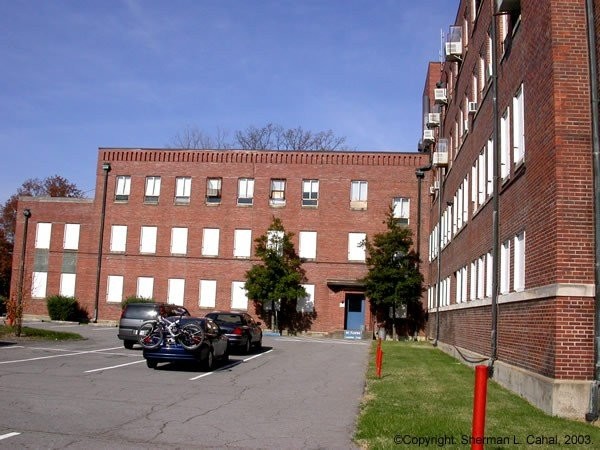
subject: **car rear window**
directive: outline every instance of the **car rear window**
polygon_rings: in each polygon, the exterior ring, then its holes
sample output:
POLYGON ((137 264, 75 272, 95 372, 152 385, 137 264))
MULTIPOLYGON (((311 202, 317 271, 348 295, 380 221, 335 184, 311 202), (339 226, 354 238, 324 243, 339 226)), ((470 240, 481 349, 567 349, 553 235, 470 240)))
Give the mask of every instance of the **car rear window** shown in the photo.
POLYGON ((218 323, 220 322, 222 323, 241 324, 242 320, 241 316, 237 315, 229 314, 210 314, 206 316, 211 318, 218 323))
POLYGON ((129 304, 126 308, 123 314, 123 318, 130 319, 148 319, 156 317, 158 305, 135 305, 129 304))

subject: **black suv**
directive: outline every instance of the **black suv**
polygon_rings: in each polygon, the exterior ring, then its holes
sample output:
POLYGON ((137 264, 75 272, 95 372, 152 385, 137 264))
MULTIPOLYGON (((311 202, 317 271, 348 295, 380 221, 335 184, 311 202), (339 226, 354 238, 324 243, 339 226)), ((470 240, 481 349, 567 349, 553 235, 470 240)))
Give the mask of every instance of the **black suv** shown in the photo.
POLYGON ((190 316, 188 310, 181 306, 164 303, 150 303, 129 303, 123 310, 120 318, 118 334, 118 338, 124 341, 124 347, 128 349, 133 348, 133 345, 138 342, 137 330, 144 321, 156 318, 159 313, 162 317, 179 316, 190 316))

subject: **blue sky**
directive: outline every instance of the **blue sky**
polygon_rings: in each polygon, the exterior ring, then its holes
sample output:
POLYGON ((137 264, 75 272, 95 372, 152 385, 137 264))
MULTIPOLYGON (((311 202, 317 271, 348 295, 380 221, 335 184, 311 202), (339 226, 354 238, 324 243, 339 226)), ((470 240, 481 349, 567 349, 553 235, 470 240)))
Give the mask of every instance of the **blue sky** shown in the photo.
POLYGON ((332 130, 337 136, 345 136, 347 146, 366 151, 416 151, 421 129, 421 102, 428 61, 439 61, 441 32, 445 34, 455 18, 459 0, 95 0, 64 0, 42 1, 0 0, 0 58, 0 151, 1 157, 0 204, 7 200, 26 179, 60 175, 74 183, 89 196, 93 196, 98 147, 164 147, 187 126, 194 126, 214 136, 218 128, 227 132, 273 123, 315 131, 332 130))

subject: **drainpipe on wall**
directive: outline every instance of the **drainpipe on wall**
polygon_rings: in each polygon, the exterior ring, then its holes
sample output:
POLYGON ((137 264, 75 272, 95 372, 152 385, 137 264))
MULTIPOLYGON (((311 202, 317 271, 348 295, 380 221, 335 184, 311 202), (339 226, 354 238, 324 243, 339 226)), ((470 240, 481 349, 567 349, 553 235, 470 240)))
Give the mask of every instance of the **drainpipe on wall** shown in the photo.
POLYGON ((594 421, 598 419, 599 415, 598 395, 600 387, 600 197, 598 193, 600 189, 600 136, 598 86, 598 75, 596 53, 596 43, 594 21, 594 11, 593 0, 586 0, 586 12, 588 45, 592 124, 592 153, 593 175, 594 227, 595 251, 595 269, 594 273, 595 289, 595 319, 594 342, 594 378, 590 394, 589 412, 585 416, 586 421, 594 421))
POLYGON ((97 267, 95 289, 95 302, 93 323, 97 323, 99 314, 99 291, 101 270, 102 258, 103 240, 105 220, 108 174, 111 169, 110 163, 104 161, 102 168, 104 172, 103 191, 101 210, 100 225, 98 246, 97 267))
POLYGON ((417 222, 416 245, 416 251, 418 258, 417 263, 420 268, 420 250, 421 234, 422 202, 422 181, 425 175, 425 172, 431 170, 432 165, 431 163, 426 166, 420 167, 414 172, 417 178, 418 184, 417 212, 417 222))

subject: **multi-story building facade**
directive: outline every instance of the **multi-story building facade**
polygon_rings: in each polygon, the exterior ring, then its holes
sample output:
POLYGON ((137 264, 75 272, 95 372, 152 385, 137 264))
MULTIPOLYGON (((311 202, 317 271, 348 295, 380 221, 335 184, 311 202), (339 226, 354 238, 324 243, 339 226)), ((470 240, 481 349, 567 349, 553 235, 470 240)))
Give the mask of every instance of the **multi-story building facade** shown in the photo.
MULTIPOLYGON (((274 217, 280 218, 286 231, 294 233, 293 242, 306 270, 308 297, 299 303, 304 312, 311 312, 311 331, 371 330, 373 320, 361 281, 366 274, 364 239, 385 230, 384 221, 391 205, 398 219, 417 232, 418 194, 415 169, 428 163, 428 155, 412 153, 250 151, 225 151, 101 148, 99 152, 95 199, 20 198, 14 249, 26 249, 22 266, 19 251, 15 251, 12 292, 18 292, 19 267, 24 267, 23 293, 26 314, 47 315, 45 298, 53 293, 76 297, 94 320, 116 320, 120 316, 122 300, 129 296, 148 297, 186 306, 192 314, 201 315, 215 309, 255 311, 244 290, 245 274, 258 261, 254 253, 254 239, 266 233, 274 217), (24 247, 25 209, 31 213, 24 247)), ((427 254, 427 234, 423 233, 421 251, 427 254)))
POLYGON ((596 250, 598 182, 594 179, 594 159, 598 156, 593 131, 599 120, 593 113, 594 63, 589 51, 599 30, 588 25, 593 9, 600 13, 600 2, 587 0, 462 0, 444 46, 445 62, 431 65, 426 84, 431 85, 431 71, 439 68, 437 84, 426 91, 426 123, 421 149, 432 151, 433 202, 430 211, 430 229, 428 309, 429 317, 427 336, 451 354, 489 357, 495 379, 551 414, 583 418, 589 411, 597 415, 597 353, 598 323, 596 250))

